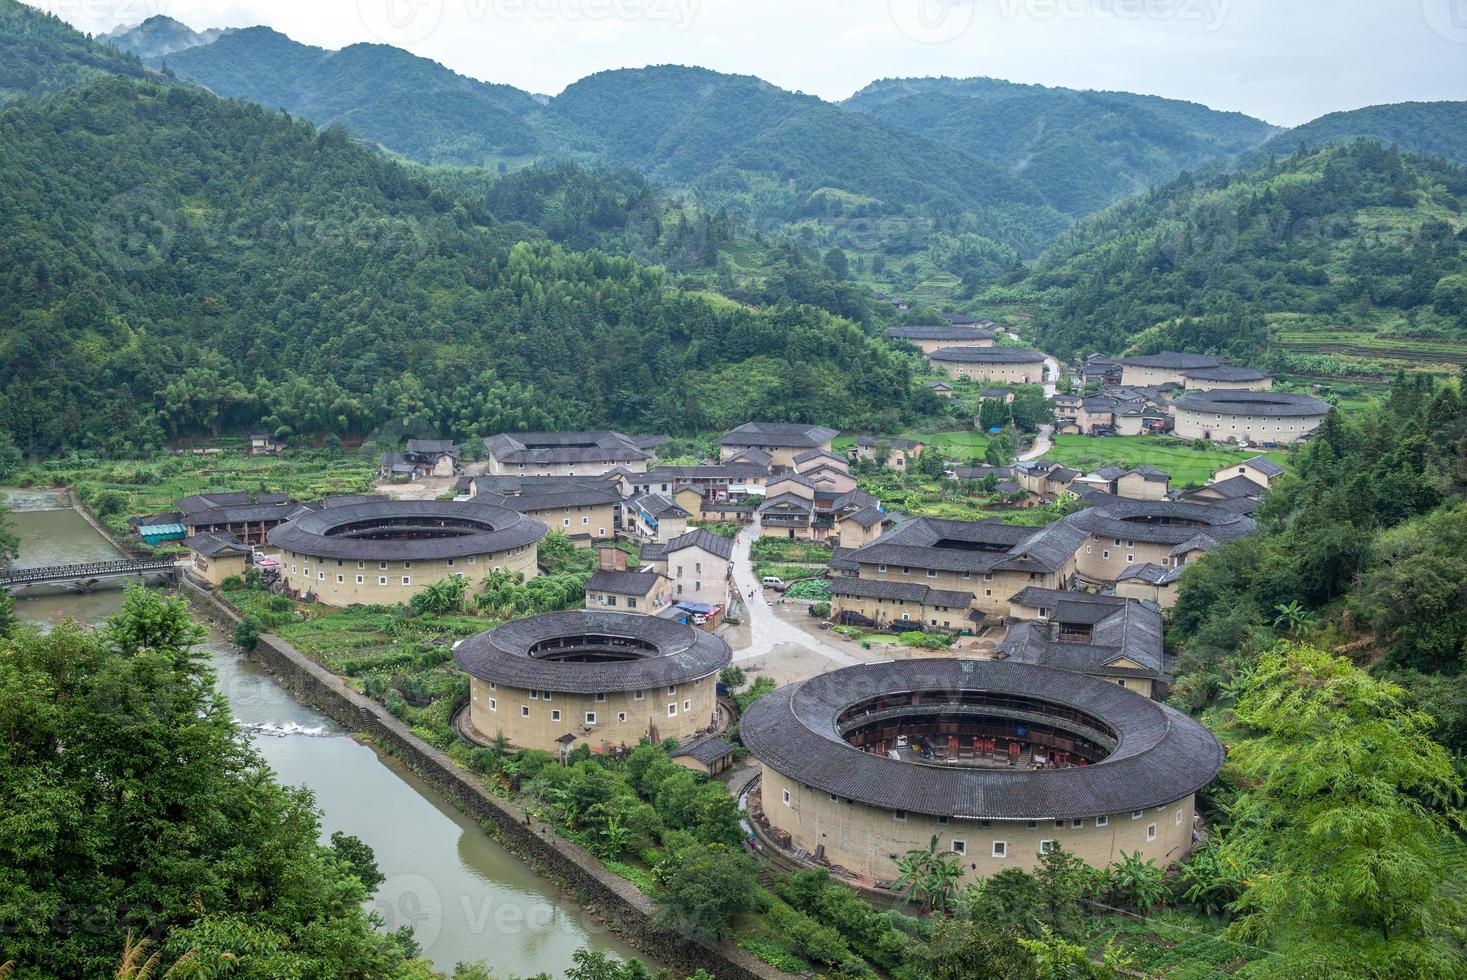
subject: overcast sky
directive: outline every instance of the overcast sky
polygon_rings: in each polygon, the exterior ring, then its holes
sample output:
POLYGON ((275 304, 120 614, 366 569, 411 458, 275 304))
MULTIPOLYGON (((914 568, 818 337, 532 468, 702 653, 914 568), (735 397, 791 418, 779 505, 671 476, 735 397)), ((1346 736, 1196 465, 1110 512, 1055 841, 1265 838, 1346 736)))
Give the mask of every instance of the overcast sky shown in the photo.
POLYGON ((838 101, 875 78, 930 75, 989 76, 1024 82, 1152 93, 1240 111, 1283 125, 1295 125, 1331 111, 1408 100, 1467 99, 1467 0, 27 0, 95 33, 164 13, 195 28, 267 25, 300 41, 334 49, 363 40, 396 44, 471 76, 549 94, 596 70, 676 62, 759 76, 781 86, 838 101))

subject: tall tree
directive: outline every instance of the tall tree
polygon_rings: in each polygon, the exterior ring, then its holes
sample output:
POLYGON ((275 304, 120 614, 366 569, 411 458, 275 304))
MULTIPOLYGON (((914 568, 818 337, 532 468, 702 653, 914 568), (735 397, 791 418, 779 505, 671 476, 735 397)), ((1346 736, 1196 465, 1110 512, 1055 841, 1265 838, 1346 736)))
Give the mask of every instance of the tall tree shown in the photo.
POLYGON ((1455 932, 1463 911, 1456 887, 1467 868, 1456 831, 1462 829, 1462 783, 1446 751, 1429 737, 1430 718, 1407 706, 1400 688, 1367 675, 1347 661, 1308 645, 1280 643, 1261 657, 1236 683, 1233 716, 1240 738, 1232 744, 1228 764, 1245 789, 1230 810, 1234 825, 1222 848, 1241 864, 1263 867, 1236 904, 1235 932, 1253 941, 1272 943, 1282 953, 1263 967, 1282 976, 1337 972, 1382 977, 1460 975, 1467 963, 1455 932))

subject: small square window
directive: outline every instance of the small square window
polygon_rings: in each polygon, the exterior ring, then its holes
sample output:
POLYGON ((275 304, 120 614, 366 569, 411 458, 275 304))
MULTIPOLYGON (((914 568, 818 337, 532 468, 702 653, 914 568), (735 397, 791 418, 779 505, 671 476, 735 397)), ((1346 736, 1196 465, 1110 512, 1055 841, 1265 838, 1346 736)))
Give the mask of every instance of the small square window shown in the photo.
POLYGON ((497 700, 493 698, 489 698, 489 707, 491 711, 497 711, 497 700))
POLYGON ((673 717, 677 715, 677 707, 676 703, 667 704, 667 714, 669 717, 673 717))
POLYGON ((552 712, 552 721, 561 721, 561 711, 558 709, 554 709, 552 712))
POLYGON ((1157 835, 1157 828, 1155 824, 1149 824, 1146 829, 1146 841, 1154 841, 1157 835))
POLYGON ((686 699, 683 703, 683 711, 691 711, 691 701, 686 699))
POLYGON ((412 580, 410 576, 403 576, 401 580, 401 584, 405 586, 410 585, 412 580))
POLYGON ((597 721, 597 713, 593 711, 589 711, 585 713, 585 722, 588 724, 595 724, 597 721))
POLYGON ((619 712, 617 716, 618 722, 624 722, 627 720, 627 716, 625 712, 619 712))
POLYGON ((1043 839, 1040 841, 1039 854, 1046 854, 1053 850, 1055 842, 1049 839, 1043 839))
POLYGON ((529 693, 530 700, 539 700, 539 690, 532 689, 529 693))
POLYGON ((787 806, 791 806, 791 794, 789 790, 785 789, 782 794, 783 803, 787 806))
POLYGON ((606 700, 606 694, 604 692, 595 694, 595 701, 599 703, 604 703, 606 700))
POLYGON ((906 822, 907 818, 907 811, 893 811, 893 820, 900 822, 906 822))
POLYGON ((1102 827, 1106 827, 1108 824, 1108 816, 1100 816, 1095 819, 1095 824, 1097 828, 1102 827))
POLYGON ((965 841, 959 840, 953 840, 951 846, 951 850, 955 853, 961 855, 966 854, 966 845, 965 841))
POLYGON ((1077 829, 1083 827, 1083 819, 1072 819, 1071 823, 1071 827, 1077 829))
POLYGON ((364 583, 364 576, 358 574, 355 578, 356 584, 360 585, 364 583))
POLYGON ((635 692, 634 697, 634 701, 640 701, 644 700, 645 694, 645 690, 639 690, 635 692))
POLYGON ((670 696, 675 696, 677 690, 676 685, 669 685, 666 693, 670 696))
POLYGON ((1131 819, 1133 820, 1140 819, 1144 814, 1144 810, 1131 811, 1131 819))
POLYGON ((1007 845, 1005 841, 993 841, 992 856, 995 858, 1002 858, 1006 857, 1007 845))
POLYGON ((1027 829, 1038 829, 1038 821, 1030 820, 1032 821, 1027 821, 1026 825, 1027 829))
POLYGON ((387 578, 384 576, 379 576, 378 581, 379 586, 383 586, 387 585, 387 578))
POLYGON ((935 821, 940 825, 947 825, 949 822, 949 818, 946 816, 938 816, 935 821))
POLYGON ((529 707, 522 705, 521 710, 521 717, 529 717, 529 707))

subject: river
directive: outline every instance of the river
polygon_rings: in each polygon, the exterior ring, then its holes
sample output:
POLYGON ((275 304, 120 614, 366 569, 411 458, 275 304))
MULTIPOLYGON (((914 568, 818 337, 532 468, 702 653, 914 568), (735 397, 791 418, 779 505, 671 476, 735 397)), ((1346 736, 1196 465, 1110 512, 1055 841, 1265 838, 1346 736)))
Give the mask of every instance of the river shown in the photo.
MULTIPOLYGON (((425 954, 439 970, 450 971, 456 962, 486 960, 497 977, 527 976, 544 971, 556 977, 572 965, 572 952, 583 946, 624 958, 636 955, 654 969, 659 965, 635 951, 554 886, 537 875, 411 773, 370 746, 356 741, 318 711, 294 699, 265 671, 239 654, 220 631, 212 629, 206 642, 221 689, 258 750, 285 783, 307 786, 315 794, 324 838, 337 830, 356 835, 372 847, 386 880, 371 902, 391 928, 410 923, 425 954)), ((45 491, 0 490, 0 499, 13 509, 12 519, 21 542, 18 568, 118 557, 118 552, 57 494, 45 491)), ((16 599, 19 619, 46 628, 68 619, 87 624, 99 623, 119 607, 123 592, 114 588, 84 595, 69 593, 16 599)))

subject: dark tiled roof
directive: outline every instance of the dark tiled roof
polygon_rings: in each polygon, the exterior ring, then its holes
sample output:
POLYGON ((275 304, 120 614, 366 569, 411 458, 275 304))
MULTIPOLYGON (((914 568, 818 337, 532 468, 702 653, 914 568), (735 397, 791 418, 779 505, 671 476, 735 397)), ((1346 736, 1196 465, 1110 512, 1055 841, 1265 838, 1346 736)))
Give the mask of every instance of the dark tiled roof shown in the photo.
POLYGON ((1008 364, 1041 363, 1045 360, 1045 355, 1037 351, 1019 348, 994 347, 990 348, 942 348, 928 355, 931 360, 943 362, 991 364, 1008 364))
POLYGON ((890 339, 916 341, 992 341, 996 335, 993 331, 972 326, 960 325, 921 325, 889 328, 886 333, 890 339))
POLYGON ((874 506, 866 506, 844 516, 841 520, 850 520, 863 527, 868 528, 889 519, 885 512, 874 506))
POLYGON ((1051 637, 1051 623, 1036 621, 1017 622, 1011 626, 999 648, 1013 661, 1109 677, 1135 677, 1170 683, 1171 677, 1165 672, 1160 613, 1149 606, 1122 598, 1119 606, 1106 610, 1106 615, 1091 623, 1093 634, 1090 642, 1074 642, 1051 637), (1122 659, 1135 663, 1136 667, 1117 664, 1122 659))
POLYGON ((521 464, 625 463, 650 459, 652 454, 631 437, 612 431, 591 432, 550 432, 502 433, 483 438, 488 453, 502 464, 521 464))
POLYGON ((1110 683, 1080 674, 1024 664, 962 660, 917 660, 855 666, 820 675, 771 693, 754 704, 741 719, 740 736, 759 761, 784 775, 825 792, 884 809, 963 818, 1022 819, 1080 818, 1125 813, 1181 800, 1209 783, 1222 768, 1223 748, 1204 727, 1176 710, 1110 683), (966 690, 1010 694, 1068 707, 1100 719, 1119 735, 1108 757, 1090 766, 1036 771, 935 766, 897 760, 861 751, 842 740, 835 719, 856 701, 879 692, 966 690))
POLYGON ((1121 358, 1121 364, 1125 366, 1182 370, 1198 370, 1217 367, 1225 363, 1222 359, 1214 356, 1172 352, 1162 352, 1157 354, 1121 358))
POLYGON ((749 447, 729 458, 727 464, 747 464, 757 466, 767 470, 773 458, 771 454, 755 447, 749 447))
POLYGON ((1129 471, 1130 474, 1138 475, 1148 482, 1168 482, 1170 478, 1169 474, 1149 465, 1142 465, 1129 471))
POLYGON ((459 667, 479 679, 516 688, 580 694, 642 690, 692 681, 718 672, 732 660, 729 646, 719 637, 665 618, 593 610, 575 610, 513 620, 462 642, 453 655, 459 667), (631 660, 589 663, 546 660, 531 654, 544 642, 584 637, 594 638, 594 644, 636 654, 631 660))
POLYGON ((767 446, 785 448, 817 448, 830 441, 838 435, 838 431, 821 426, 792 423, 749 422, 730 431, 719 439, 719 444, 725 446, 767 446))
POLYGON ((1134 565, 1129 567, 1117 577, 1117 582, 1138 579, 1153 585, 1167 585, 1179 578, 1186 566, 1168 568, 1152 563, 1146 563, 1139 565, 1134 565))
POLYGON ((267 532, 269 544, 303 555, 354 560, 426 560, 492 553, 535 544, 548 533, 545 523, 504 508, 472 502, 430 501, 386 501, 327 508, 304 514, 267 532), (441 531, 445 524, 471 525, 475 531, 442 537, 382 540, 354 535, 357 530, 367 533, 373 528, 394 527, 441 531))
POLYGON ((1127 603, 1128 599, 1071 591, 1028 587, 1011 597, 1010 602, 1026 607, 1049 610, 1047 618, 1056 622, 1093 624, 1111 615, 1127 603))
POLYGON ((751 479, 766 478, 770 475, 768 465, 758 465, 750 463, 728 463, 724 464, 669 466, 660 466, 650 469, 645 476, 639 474, 632 477, 634 483, 677 483, 698 480, 728 480, 733 482, 751 479))
POLYGON ((640 546, 639 551, 639 559, 643 562, 654 562, 666 560, 668 552, 668 545, 660 543, 648 543, 640 546))
POLYGON ((622 497, 612 490, 592 487, 585 487, 543 492, 531 492, 510 496, 481 492, 475 494, 471 499, 475 502, 488 503, 521 513, 533 513, 537 511, 574 507, 615 505, 621 503, 622 497))
POLYGON ((863 435, 856 438, 856 444, 862 448, 873 448, 879 443, 885 443, 893 449, 909 452, 925 445, 918 440, 902 438, 891 438, 863 435))
POLYGON ((511 496, 516 495, 527 496, 572 491, 592 490, 615 493, 616 484, 602 476, 532 476, 510 475, 485 475, 469 478, 476 494, 484 493, 511 496))
POLYGON ((1260 381, 1269 379, 1273 376, 1265 371, 1246 367, 1229 365, 1222 365, 1214 367, 1189 370, 1185 371, 1185 378, 1208 381, 1239 382, 1260 381))
POLYGON ((458 455, 458 447, 450 440, 421 440, 413 439, 406 442, 406 453, 410 455, 458 455))
POLYGON ((972 604, 974 593, 934 589, 919 583, 907 583, 844 577, 837 577, 830 582, 832 595, 862 598, 875 598, 911 602, 926 605, 965 609, 972 604))
POLYGON ((189 549, 207 557, 244 556, 250 554, 251 549, 232 535, 204 532, 187 539, 184 543, 189 549))
POLYGON ((657 582, 665 577, 656 572, 636 571, 596 570, 584 586, 587 591, 609 592, 623 595, 644 596, 656 586, 657 582))
POLYGON ((659 494, 651 493, 634 498, 630 503, 654 518, 676 517, 690 517, 689 512, 673 501, 659 494))
POLYGON ((823 449, 811 449, 794 457, 793 461, 797 464, 803 463, 822 458, 834 461, 844 465, 846 462, 846 458, 823 449))
POLYGON ((1241 465, 1246 465, 1271 478, 1286 473, 1286 467, 1266 456, 1258 456, 1245 461, 1241 465))
POLYGON ((1246 497, 1259 497, 1268 491, 1265 487, 1242 475, 1238 475, 1221 481, 1207 485, 1193 494, 1211 494, 1223 499, 1232 499, 1246 497))
POLYGON ((711 767, 732 754, 733 748, 729 743, 717 736, 709 736, 677 749, 670 754, 674 758, 686 756, 692 758, 705 766, 711 767))
POLYGON ((1219 541, 1227 541, 1250 533, 1257 527, 1251 519, 1219 508, 1199 503, 1171 501, 1144 501, 1115 498, 1097 502, 1095 506, 1068 516, 1062 521, 1102 538, 1137 540, 1160 544, 1179 544, 1203 532, 1219 541))
POLYGON ((1283 392, 1236 390, 1213 390, 1184 395, 1173 402, 1177 411, 1269 417, 1309 417, 1325 415, 1329 409, 1328 403, 1311 396, 1283 392))
POLYGON ((860 564, 853 559, 856 549, 836 547, 832 551, 832 556, 828 565, 832 570, 858 572, 860 564))
POLYGON ((862 564, 881 564, 964 572, 985 572, 998 568, 1058 567, 1073 556, 1083 538, 1059 522, 1044 529, 1006 525, 996 521, 973 522, 920 518, 901 525, 857 551, 853 559, 862 564))
POLYGON ((713 533, 705 528, 694 528, 666 543, 668 554, 688 548, 695 547, 726 560, 731 559, 734 544, 732 540, 713 533))

